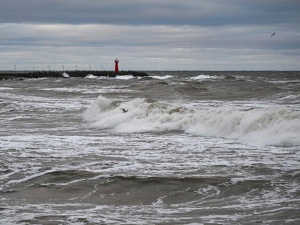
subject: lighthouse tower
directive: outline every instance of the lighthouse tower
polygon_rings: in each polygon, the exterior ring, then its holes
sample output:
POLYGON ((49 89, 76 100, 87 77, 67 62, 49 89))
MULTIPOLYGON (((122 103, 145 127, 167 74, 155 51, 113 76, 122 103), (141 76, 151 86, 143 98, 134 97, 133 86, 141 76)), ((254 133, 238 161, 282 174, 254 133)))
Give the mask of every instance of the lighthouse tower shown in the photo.
POLYGON ((119 71, 118 68, 119 59, 116 58, 114 61, 115 63, 115 72, 117 75, 119 71))

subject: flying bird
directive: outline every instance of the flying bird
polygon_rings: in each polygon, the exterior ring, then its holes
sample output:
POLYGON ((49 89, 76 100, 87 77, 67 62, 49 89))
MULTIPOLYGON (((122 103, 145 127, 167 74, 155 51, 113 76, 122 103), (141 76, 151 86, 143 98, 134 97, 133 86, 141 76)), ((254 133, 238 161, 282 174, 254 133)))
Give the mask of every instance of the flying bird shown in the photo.
POLYGON ((276 32, 272 33, 271 37, 272 37, 276 34, 274 33, 276 32))
POLYGON ((123 108, 122 109, 123 113, 125 113, 129 111, 123 108))

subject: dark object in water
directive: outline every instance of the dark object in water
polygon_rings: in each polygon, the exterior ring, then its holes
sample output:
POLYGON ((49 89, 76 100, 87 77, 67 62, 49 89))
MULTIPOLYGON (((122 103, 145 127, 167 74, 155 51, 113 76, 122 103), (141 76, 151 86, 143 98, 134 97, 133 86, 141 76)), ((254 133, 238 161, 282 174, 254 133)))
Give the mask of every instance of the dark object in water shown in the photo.
POLYGON ((129 111, 123 108, 122 109, 123 113, 125 113, 129 111))

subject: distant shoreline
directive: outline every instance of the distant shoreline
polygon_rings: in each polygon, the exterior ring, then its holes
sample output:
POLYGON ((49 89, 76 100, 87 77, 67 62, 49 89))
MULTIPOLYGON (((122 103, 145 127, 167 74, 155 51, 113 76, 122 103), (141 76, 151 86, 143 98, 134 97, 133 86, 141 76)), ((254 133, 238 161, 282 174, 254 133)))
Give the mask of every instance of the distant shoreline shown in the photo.
POLYGON ((117 74, 113 71, 99 71, 93 70, 95 71, 85 70, 77 70, 75 71, 23 71, 4 71, 0 72, 0 80, 17 79, 39 78, 45 78, 43 77, 52 78, 68 78, 62 74, 66 74, 70 77, 81 77, 83 78, 89 75, 92 75, 102 77, 114 77, 118 76, 131 75, 135 77, 144 77, 148 76, 148 74, 144 72, 138 71, 121 71, 117 74))

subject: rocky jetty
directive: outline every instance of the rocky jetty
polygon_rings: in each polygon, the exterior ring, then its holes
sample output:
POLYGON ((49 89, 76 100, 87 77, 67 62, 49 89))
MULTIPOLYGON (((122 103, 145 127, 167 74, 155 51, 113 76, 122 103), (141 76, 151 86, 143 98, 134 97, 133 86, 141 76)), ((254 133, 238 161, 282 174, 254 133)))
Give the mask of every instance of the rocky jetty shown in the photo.
POLYGON ((50 78, 69 77, 85 77, 89 75, 92 75, 102 77, 114 77, 118 76, 131 75, 135 77, 143 77, 148 76, 148 74, 144 72, 138 71, 121 71, 117 74, 113 71, 88 71, 84 70, 80 71, 78 70, 76 71, 24 71, 12 71, 6 72, 4 71, 0 72, 0 80, 13 79, 17 79, 38 78, 42 78, 46 77, 50 78))

